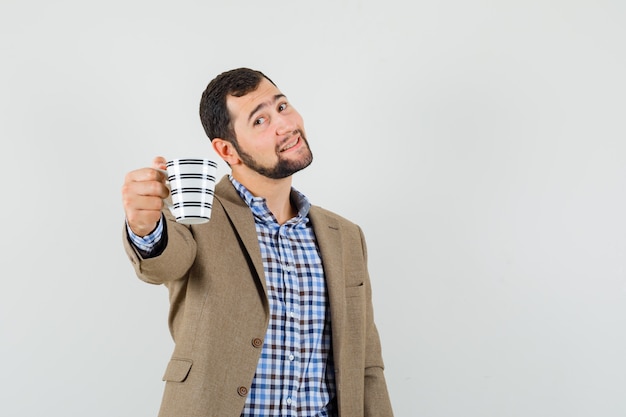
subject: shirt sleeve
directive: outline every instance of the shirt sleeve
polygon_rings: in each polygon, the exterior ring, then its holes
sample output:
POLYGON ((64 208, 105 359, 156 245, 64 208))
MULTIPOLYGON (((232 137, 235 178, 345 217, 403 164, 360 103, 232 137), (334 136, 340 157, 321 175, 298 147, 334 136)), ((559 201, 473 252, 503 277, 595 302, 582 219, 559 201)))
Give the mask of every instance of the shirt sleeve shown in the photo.
POLYGON ((164 235, 163 216, 161 216, 155 229, 149 234, 143 237, 137 236, 126 223, 127 230, 130 242, 138 249, 142 256, 147 257, 156 256, 155 252, 162 245, 159 245, 164 235))

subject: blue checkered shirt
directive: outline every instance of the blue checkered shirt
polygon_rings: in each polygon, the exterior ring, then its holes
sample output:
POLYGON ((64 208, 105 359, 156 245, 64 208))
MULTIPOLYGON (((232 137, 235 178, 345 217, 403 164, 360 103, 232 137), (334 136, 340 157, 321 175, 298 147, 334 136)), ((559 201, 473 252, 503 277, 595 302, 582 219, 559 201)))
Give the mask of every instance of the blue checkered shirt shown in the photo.
POLYGON ((332 358, 330 320, 324 274, 321 260, 315 237, 308 215, 310 204, 305 196, 294 190, 292 194, 293 203, 298 210, 298 215, 280 226, 268 208, 264 198, 254 197, 246 188, 231 177, 232 183, 253 213, 263 261, 270 312, 269 324, 257 369, 241 417, 323 417, 336 416, 334 371, 332 358))
MULTIPOLYGON (((330 318, 324 274, 321 260, 315 237, 308 215, 310 204, 306 197, 294 189, 291 196, 299 214, 281 226, 268 208, 264 198, 255 197, 241 184, 230 176, 232 183, 253 214, 263 261, 270 312, 270 319, 260 358, 241 417, 337 417, 334 370, 332 354, 330 318)), ((150 235, 140 239, 129 231, 131 239, 139 248, 148 253, 161 237, 162 227, 158 228, 150 235)))

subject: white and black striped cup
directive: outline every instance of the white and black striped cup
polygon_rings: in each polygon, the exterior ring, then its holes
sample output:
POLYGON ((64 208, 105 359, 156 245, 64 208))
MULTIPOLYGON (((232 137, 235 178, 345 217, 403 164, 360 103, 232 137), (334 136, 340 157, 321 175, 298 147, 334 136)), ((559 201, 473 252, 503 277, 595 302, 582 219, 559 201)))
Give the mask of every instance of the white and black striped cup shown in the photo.
POLYGON ((177 222, 185 224, 199 224, 207 222, 210 218, 216 181, 217 163, 209 159, 185 158, 169 160, 166 164, 171 200, 169 208, 177 222))

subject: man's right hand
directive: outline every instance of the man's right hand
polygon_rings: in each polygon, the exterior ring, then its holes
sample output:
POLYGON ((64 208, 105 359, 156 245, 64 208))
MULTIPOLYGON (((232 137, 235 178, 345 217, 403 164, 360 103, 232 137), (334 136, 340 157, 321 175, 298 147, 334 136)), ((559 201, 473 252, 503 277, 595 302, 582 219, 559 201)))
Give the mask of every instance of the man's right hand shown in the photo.
POLYGON ((162 157, 155 157, 151 168, 143 168, 132 171, 127 174, 122 188, 122 200, 127 222, 131 230, 137 235, 141 237, 145 236, 154 230, 161 217, 161 211, 164 203, 163 201, 169 194, 169 190, 166 185, 167 175, 160 170, 166 170, 166 160, 162 157))

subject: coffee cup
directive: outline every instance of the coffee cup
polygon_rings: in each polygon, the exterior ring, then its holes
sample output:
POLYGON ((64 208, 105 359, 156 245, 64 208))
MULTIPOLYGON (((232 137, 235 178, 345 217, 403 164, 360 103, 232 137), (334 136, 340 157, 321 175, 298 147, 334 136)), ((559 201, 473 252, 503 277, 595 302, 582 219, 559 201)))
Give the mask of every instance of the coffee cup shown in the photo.
POLYGON ((211 214, 216 181, 217 165, 215 161, 204 158, 179 158, 166 161, 167 180, 170 191, 171 202, 166 201, 167 206, 177 222, 184 224, 201 224, 209 221, 211 214))

